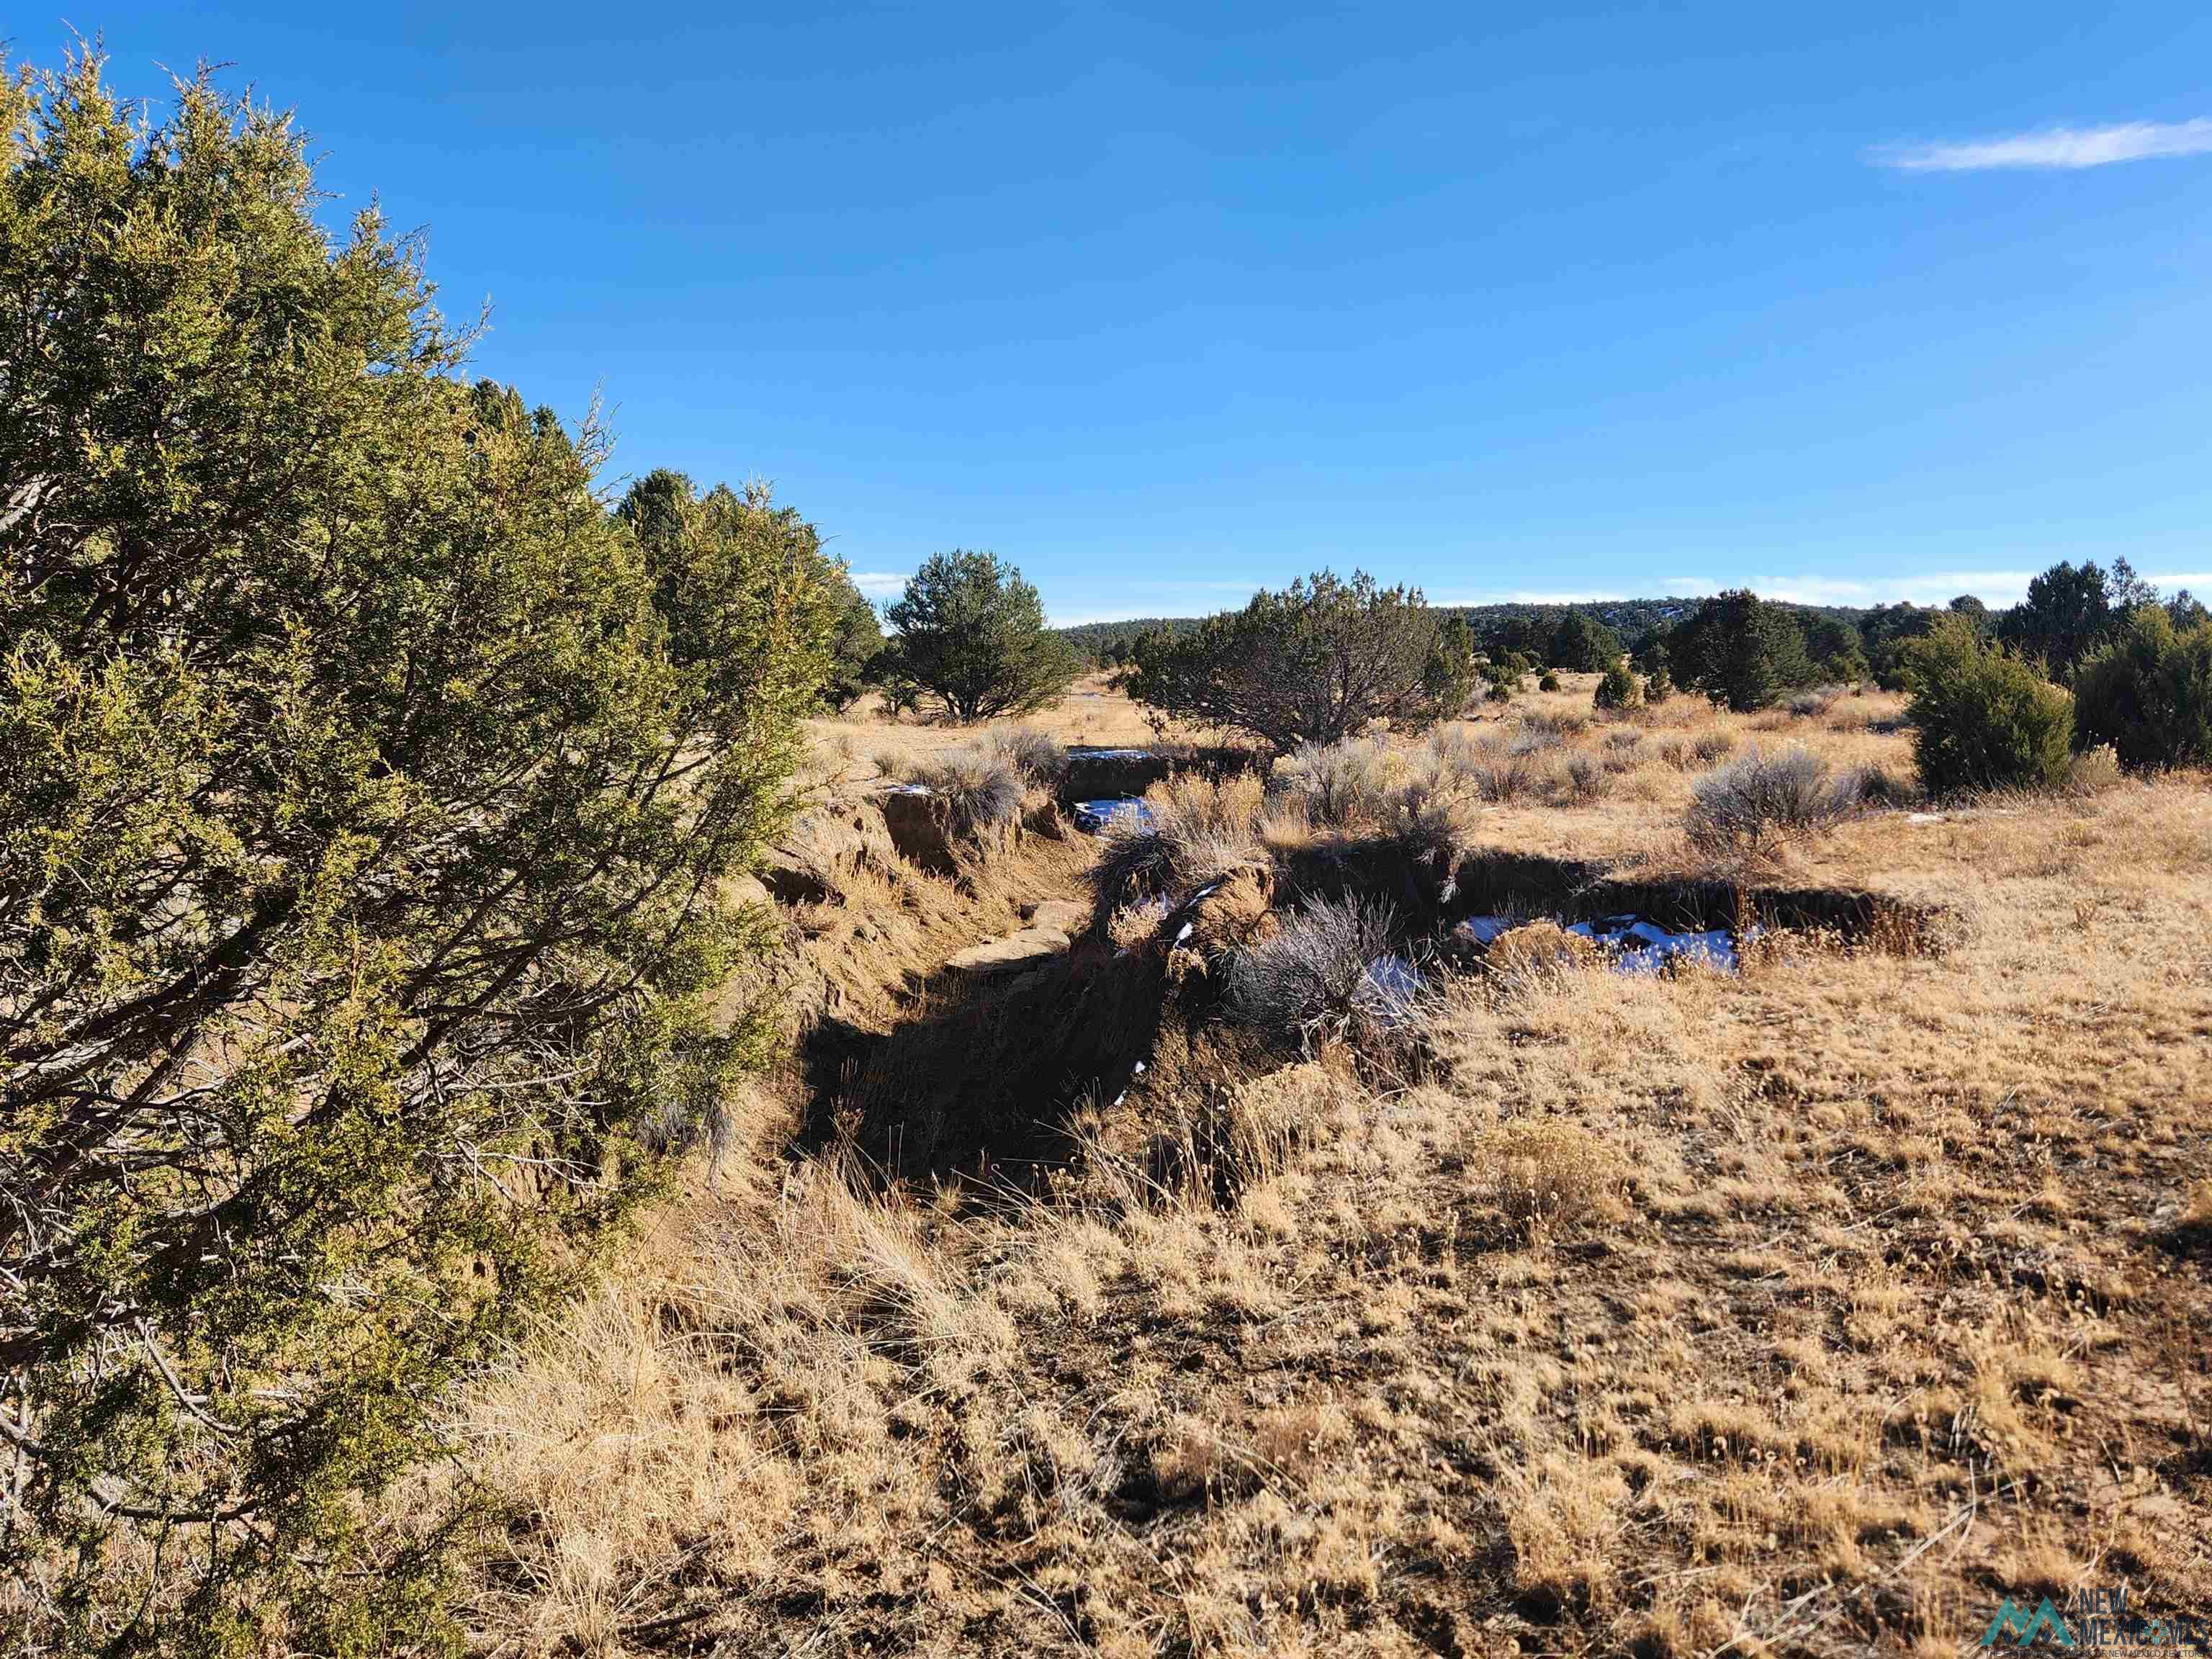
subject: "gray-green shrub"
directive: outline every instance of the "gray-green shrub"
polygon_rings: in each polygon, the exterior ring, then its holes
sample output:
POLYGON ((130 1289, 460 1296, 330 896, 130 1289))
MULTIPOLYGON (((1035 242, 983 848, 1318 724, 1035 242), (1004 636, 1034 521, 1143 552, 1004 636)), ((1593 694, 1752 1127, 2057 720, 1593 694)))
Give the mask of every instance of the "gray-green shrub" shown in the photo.
POLYGON ((1309 901, 1278 933, 1240 954, 1230 971, 1229 1001, 1235 1016, 1248 1024, 1310 1048, 1324 1040, 1378 1035, 1401 1024, 1405 1011, 1397 1000, 1378 991, 1370 974, 1370 965, 1390 952, 1395 918, 1389 905, 1347 898, 1309 901))
POLYGON ((1685 821, 1685 834, 1693 846, 1710 854, 1737 854, 1771 849, 1784 842, 1810 834, 1833 823, 1855 803, 1852 792, 1832 782, 1826 762, 1800 747, 1766 757, 1754 750, 1696 781, 1685 821))

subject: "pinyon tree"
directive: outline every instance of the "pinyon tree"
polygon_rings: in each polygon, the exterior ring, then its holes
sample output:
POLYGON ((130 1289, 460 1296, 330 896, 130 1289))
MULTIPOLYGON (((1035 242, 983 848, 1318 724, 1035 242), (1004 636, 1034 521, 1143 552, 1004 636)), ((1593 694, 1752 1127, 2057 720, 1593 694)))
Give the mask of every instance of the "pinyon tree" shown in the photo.
POLYGON ((1282 751, 1304 742, 1325 746, 1357 734, 1377 720, 1414 726, 1438 716, 1437 695, 1465 696, 1454 675, 1439 676, 1431 665, 1440 624, 1417 588, 1381 586, 1364 571, 1347 582, 1324 570, 1276 592, 1262 590, 1243 610, 1217 615, 1186 633, 1139 639, 1127 688, 1132 697, 1171 719, 1249 734, 1282 751))
POLYGON ((1031 711, 1057 700, 1078 672, 1076 655, 1064 640, 1047 631, 1041 597, 1018 571, 988 552, 956 550, 927 558, 885 615, 896 634, 879 672, 891 681, 904 681, 937 698, 951 719, 965 722, 1031 711))
POLYGON ((766 517, 685 534, 651 554, 594 492, 604 438, 457 377, 466 342, 434 310, 416 248, 367 212, 335 240, 317 226, 311 173, 289 118, 188 82, 161 120, 131 119, 88 57, 56 76, 8 75, 0 102, 11 149, 0 206, 0 1631, 12 1650, 374 1651, 437 1642, 435 1528, 378 1546, 361 1523, 380 1487, 435 1445, 440 1396, 557 1293, 666 1149, 712 1124, 726 1078, 765 1042, 757 1020, 710 1021, 705 1003, 752 933, 716 896, 778 818, 799 713, 817 695, 836 597, 766 517))

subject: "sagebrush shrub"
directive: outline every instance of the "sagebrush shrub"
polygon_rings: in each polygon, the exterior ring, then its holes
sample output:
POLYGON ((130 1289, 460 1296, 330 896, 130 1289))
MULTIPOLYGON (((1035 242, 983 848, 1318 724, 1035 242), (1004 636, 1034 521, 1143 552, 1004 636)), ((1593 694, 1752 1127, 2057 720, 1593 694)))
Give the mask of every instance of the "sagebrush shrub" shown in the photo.
POLYGON ((1282 772, 1286 782, 1305 797, 1310 821, 1317 825, 1345 829, 1376 820, 1382 812, 1385 796, 1404 769, 1404 762, 1385 744, 1370 740, 1355 740, 1326 745, 1302 744, 1286 759, 1282 772))
POLYGON ((1605 768, 1592 756, 1577 753, 1568 757, 1562 765, 1559 779, 1562 793, 1572 802, 1585 804, 1596 800, 1605 793, 1611 782, 1605 768))
POLYGON ((1738 854, 1766 850, 1829 825, 1852 805, 1849 790, 1839 790, 1831 780, 1827 762, 1801 748, 1768 757, 1755 750, 1696 781, 1685 821, 1685 833, 1693 846, 1711 854, 1738 854))
POLYGON ((1408 1012, 1401 1000, 1377 982, 1370 968, 1390 954, 1395 915, 1388 904, 1350 899, 1309 901, 1276 934, 1238 955, 1230 972, 1229 1000, 1237 1018, 1259 1029, 1309 1047, 1327 1040, 1376 1036, 1404 1027, 1408 1012))
POLYGON ((1561 690, 1561 684, 1559 675, 1554 672, 1548 670, 1540 678, 1538 690, 1546 692, 1556 692, 1561 690))
POLYGON ((1904 647, 1903 660, 1913 690, 1906 717, 1912 726, 1915 757, 1923 787, 1936 795, 1978 788, 2051 787, 2063 781, 2075 720, 2072 701, 2064 690, 2046 682, 2039 670, 2000 644, 1985 639, 1964 618, 1948 617, 1904 647))
POLYGON ((1518 723, 1524 735, 1547 737, 1556 741, 1579 735, 1589 728, 1590 722, 1587 716, 1562 711, 1537 711, 1522 714, 1518 723))
POLYGON ((1541 775, 1530 754, 1517 748, 1476 769, 1470 779, 1477 794, 1486 803, 1502 804, 1516 801, 1533 793, 1541 775))

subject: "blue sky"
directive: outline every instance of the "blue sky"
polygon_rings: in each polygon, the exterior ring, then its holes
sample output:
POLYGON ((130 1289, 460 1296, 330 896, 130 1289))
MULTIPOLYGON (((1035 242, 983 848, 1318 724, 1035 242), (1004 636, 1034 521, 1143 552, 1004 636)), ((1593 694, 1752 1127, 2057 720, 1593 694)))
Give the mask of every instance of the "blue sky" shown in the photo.
POLYGON ((170 3, 15 14, 13 55, 57 63, 72 27, 103 37, 124 90, 152 94, 200 58, 301 113, 341 215, 375 193, 398 226, 423 228, 447 310, 492 309, 477 368, 574 416, 599 392, 613 413, 620 471, 674 465, 703 481, 766 476, 879 592, 936 549, 992 548, 1037 581, 1056 620, 1212 611, 1322 563, 1419 582, 1434 599, 1682 593, 1740 583, 1808 600, 2014 599, 2030 574, 2060 558, 2126 556, 2154 578, 2212 589, 2212 12, 2196 5, 1291 8, 1286 5, 845 7, 286 6, 170 3))

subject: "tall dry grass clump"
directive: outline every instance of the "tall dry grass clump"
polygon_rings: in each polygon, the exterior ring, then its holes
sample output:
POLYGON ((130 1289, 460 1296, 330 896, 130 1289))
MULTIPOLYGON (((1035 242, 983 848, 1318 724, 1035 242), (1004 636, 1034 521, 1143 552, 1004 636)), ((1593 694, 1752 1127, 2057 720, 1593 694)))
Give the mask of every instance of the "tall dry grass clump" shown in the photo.
POLYGON ((1133 902, 1185 894, 1224 879, 1239 870, 1263 868, 1267 860, 1259 841, 1259 825, 1266 799, 1265 784, 1255 772, 1236 772, 1216 779, 1185 773, 1152 787, 1145 797, 1152 818, 1148 823, 1119 817, 1106 830, 1090 878, 1102 919, 1133 902))
POLYGON ((985 757, 1003 760, 1030 784, 1048 788, 1059 781, 1068 769, 1069 757, 1066 750, 1049 734, 1027 725, 989 728, 978 740, 975 747, 985 757))
POLYGON ((624 1261, 559 1320, 547 1323, 512 1366, 487 1376, 458 1401, 454 1436, 471 1476, 501 1494, 512 1516, 497 1571, 484 1575, 470 1621, 532 1651, 629 1651, 630 1635, 683 1598, 685 1572, 726 1584, 775 1583, 794 1530, 852 1528, 839 1517, 862 1505, 878 1528, 897 1528, 933 1504, 934 1476, 900 1453, 901 1413, 950 1395, 969 1395, 1002 1365, 1012 1338, 1006 1318, 927 1239, 926 1214, 896 1197, 877 1197, 847 1155, 800 1164, 773 1199, 699 1200, 662 1210, 624 1261))
POLYGON ((956 749, 909 769, 908 781, 927 787, 945 812, 948 829, 957 836, 970 836, 1008 824, 1018 817, 1027 787, 1023 774, 1005 755, 979 747, 956 749))

